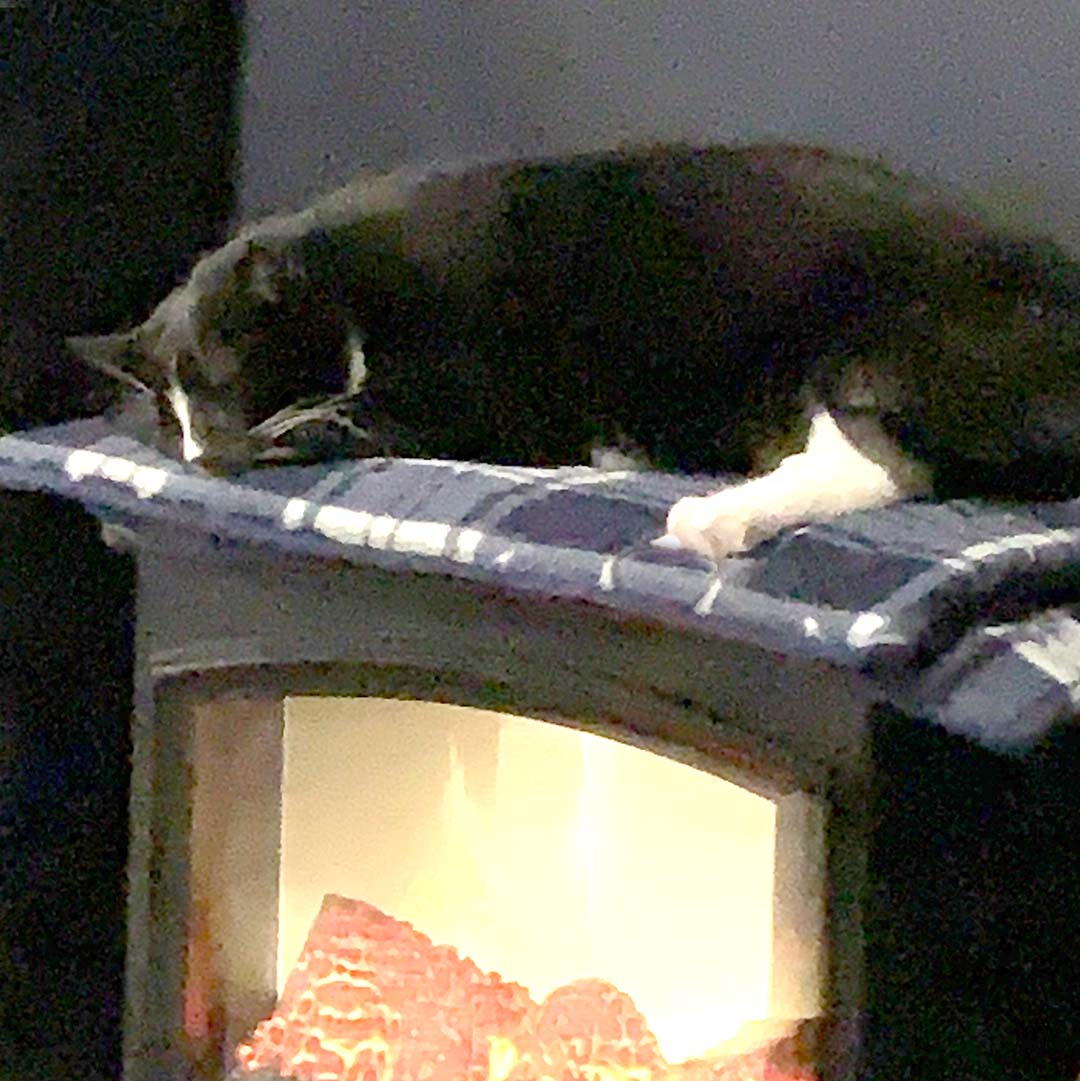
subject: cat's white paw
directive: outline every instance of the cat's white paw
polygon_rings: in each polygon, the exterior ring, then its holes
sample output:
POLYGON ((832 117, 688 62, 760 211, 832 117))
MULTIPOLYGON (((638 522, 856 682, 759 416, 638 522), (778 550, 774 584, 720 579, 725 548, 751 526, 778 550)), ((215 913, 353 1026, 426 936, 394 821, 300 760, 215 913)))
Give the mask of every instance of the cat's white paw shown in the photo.
POLYGON ((875 458, 868 457, 851 442, 828 413, 821 409, 814 414, 806 449, 783 460, 772 472, 710 495, 680 499, 669 511, 666 534, 659 545, 687 549, 717 561, 748 548, 787 527, 808 522, 821 522, 852 511, 879 507, 929 490, 925 470, 917 463, 907 459, 872 417, 856 427, 862 444, 875 448, 875 458))
POLYGON ((741 488, 734 488, 703 497, 692 496, 679 499, 668 512, 666 537, 661 540, 661 547, 676 547, 695 552, 717 561, 749 547, 751 543, 749 535, 753 515, 741 493, 741 488))

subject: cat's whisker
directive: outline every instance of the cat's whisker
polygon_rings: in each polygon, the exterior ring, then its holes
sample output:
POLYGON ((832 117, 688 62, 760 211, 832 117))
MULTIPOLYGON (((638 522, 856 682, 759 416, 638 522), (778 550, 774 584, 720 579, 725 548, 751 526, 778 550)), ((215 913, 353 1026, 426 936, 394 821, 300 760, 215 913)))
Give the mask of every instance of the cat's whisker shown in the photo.
POLYGON ((302 414, 306 415, 307 410, 300 411, 297 406, 293 404, 282 409, 248 428, 248 435, 258 438, 275 434, 283 423, 287 424, 293 417, 302 414))
POLYGON ((314 405, 300 405, 295 403, 282 409, 249 428, 248 434, 256 437, 281 434, 306 421, 321 419, 330 404, 338 405, 338 399, 332 398, 314 405))
POLYGON ((250 428, 248 434, 257 438, 264 438, 275 440, 302 425, 313 422, 331 423, 346 429, 357 438, 366 438, 368 433, 357 425, 339 409, 350 400, 350 395, 339 395, 327 399, 315 405, 302 407, 295 405, 284 408, 258 424, 250 428))
POLYGON ((272 439, 276 439, 299 427, 312 422, 332 422, 341 423, 342 419, 336 413, 313 409, 298 412, 291 416, 280 418, 277 423, 256 434, 272 439))
POLYGON ((264 422, 250 429, 249 434, 259 438, 275 439, 303 424, 318 418, 309 411, 304 411, 285 416, 278 416, 274 418, 273 423, 264 422))

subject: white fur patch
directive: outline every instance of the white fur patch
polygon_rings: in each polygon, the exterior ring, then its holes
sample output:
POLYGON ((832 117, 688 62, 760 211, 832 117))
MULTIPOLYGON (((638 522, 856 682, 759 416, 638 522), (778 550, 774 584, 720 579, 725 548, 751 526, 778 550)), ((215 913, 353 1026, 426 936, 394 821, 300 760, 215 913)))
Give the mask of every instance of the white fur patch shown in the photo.
MULTIPOLYGON (((820 409, 813 417, 805 451, 788 457, 769 474, 704 497, 687 497, 676 502, 667 518, 667 536, 661 539, 662 546, 689 549, 716 560, 745 549, 784 528, 806 522, 825 520, 846 512, 883 506, 915 494, 920 488, 917 469, 895 449, 887 467, 865 456, 845 436, 829 413, 820 409)), ((892 447, 883 432, 878 432, 874 444, 892 447)))
POLYGON ((350 324, 348 328, 346 340, 346 348, 348 367, 347 394, 353 395, 359 392, 365 382, 367 375, 366 359, 363 349, 363 337, 360 331, 350 324))
POLYGON ((648 463, 643 453, 632 451, 627 451, 617 447, 602 446, 596 446, 590 449, 590 463, 592 468, 606 472, 627 472, 642 471, 648 468, 648 463))
POLYGON ((178 385, 174 383, 167 388, 166 395, 180 426, 182 439, 182 457, 185 462, 195 461, 205 453, 205 447, 194 435, 190 402, 187 393, 178 385))

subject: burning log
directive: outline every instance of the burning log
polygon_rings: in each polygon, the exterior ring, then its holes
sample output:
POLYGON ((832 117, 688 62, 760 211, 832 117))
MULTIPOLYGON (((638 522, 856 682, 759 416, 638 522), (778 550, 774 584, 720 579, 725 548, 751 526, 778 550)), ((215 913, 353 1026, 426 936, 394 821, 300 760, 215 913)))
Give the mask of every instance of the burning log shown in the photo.
POLYGON ((521 985, 506 981, 497 973, 486 973, 451 947, 434 945, 428 937, 365 902, 328 894, 274 1011, 236 1051, 235 1081, 541 1081, 817 1081, 800 1040, 805 1028, 792 1023, 742 1046, 677 1065, 667 1064, 646 1021, 627 994, 601 979, 580 979, 555 990, 538 1006, 521 985))

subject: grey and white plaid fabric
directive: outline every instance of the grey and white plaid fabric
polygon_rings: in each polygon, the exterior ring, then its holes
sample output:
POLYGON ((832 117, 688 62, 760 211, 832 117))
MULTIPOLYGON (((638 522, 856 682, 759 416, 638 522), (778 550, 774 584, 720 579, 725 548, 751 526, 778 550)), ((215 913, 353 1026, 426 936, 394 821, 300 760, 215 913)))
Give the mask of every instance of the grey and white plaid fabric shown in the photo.
POLYGON ((112 428, 103 418, 0 437, 0 486, 52 492, 78 500, 106 523, 136 532, 164 524, 171 543, 193 550, 255 544, 290 553, 470 579, 520 594, 598 604, 631 616, 692 628, 719 639, 741 639, 781 653, 815 657, 871 672, 904 708, 999 749, 1027 746, 1076 711, 1080 674, 1080 628, 1067 613, 1041 614, 1040 593, 1080 566, 1080 503, 1008 511, 965 503, 901 505, 792 531, 718 567, 694 555, 653 548, 671 504, 681 496, 715 490, 718 480, 647 472, 503 467, 453 462, 375 459, 258 470, 225 481, 174 461, 112 428), (1031 621, 994 622, 1003 597, 1015 608, 1019 589, 1031 621))

